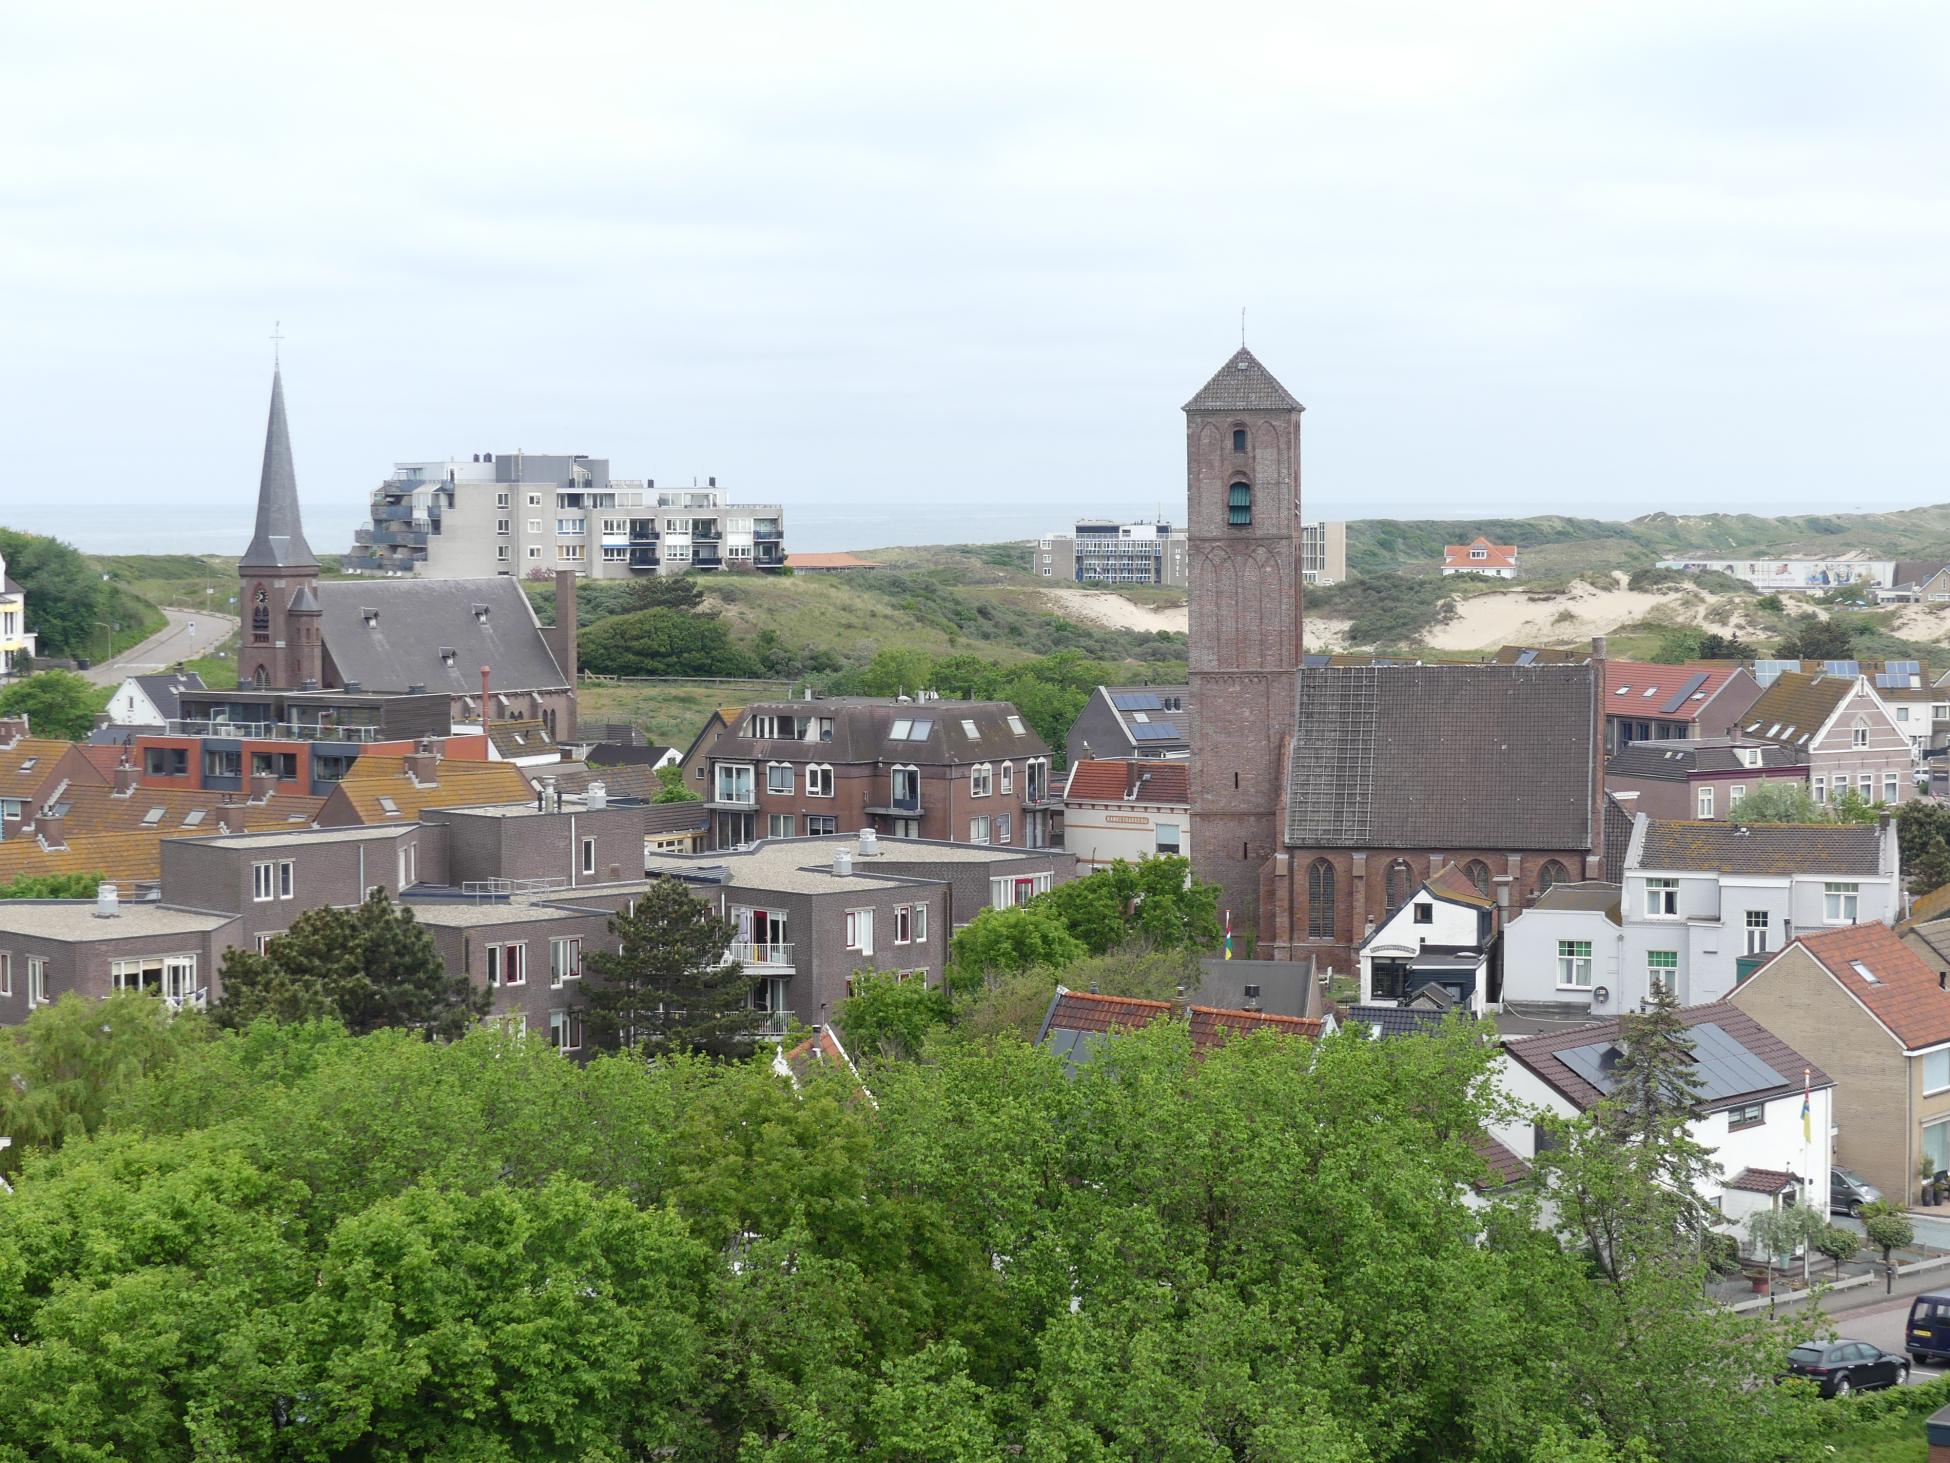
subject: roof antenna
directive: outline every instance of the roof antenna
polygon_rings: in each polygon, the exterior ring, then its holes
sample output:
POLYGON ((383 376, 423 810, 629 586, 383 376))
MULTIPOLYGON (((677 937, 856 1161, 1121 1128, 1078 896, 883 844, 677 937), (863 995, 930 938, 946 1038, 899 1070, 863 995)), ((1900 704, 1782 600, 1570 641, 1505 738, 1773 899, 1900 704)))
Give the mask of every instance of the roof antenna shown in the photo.
POLYGON ((1242 350, 1246 345, 1246 307, 1242 306, 1241 311, 1241 342, 1242 350))
POLYGON ((281 368, 280 356, 281 352, 281 342, 283 338, 281 334, 281 321, 274 321, 274 333, 270 338, 274 344, 274 371, 281 368))

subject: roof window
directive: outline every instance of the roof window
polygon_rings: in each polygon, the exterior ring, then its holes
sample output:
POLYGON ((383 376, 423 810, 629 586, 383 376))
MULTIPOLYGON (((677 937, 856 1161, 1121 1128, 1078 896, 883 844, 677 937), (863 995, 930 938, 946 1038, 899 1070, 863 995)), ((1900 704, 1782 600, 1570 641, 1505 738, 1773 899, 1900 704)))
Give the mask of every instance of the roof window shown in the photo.
POLYGON ((21 772, 25 772, 30 770, 38 764, 38 756, 24 759, 17 770, 21 772))
POLYGON ((894 722, 890 734, 892 740, 907 740, 914 724, 911 719, 899 719, 894 722))
POLYGON ((162 807, 155 807, 146 812, 142 821, 142 826, 150 827, 158 825, 165 815, 166 809, 162 807))
POLYGON ((1850 965, 1851 969, 1864 980, 1871 984, 1881 984, 1878 978, 1861 960, 1851 960, 1850 965))
POLYGON ((1655 696, 1658 692, 1658 686, 1648 686, 1642 694, 1647 697, 1655 696))
POLYGON ((1019 715, 1008 715, 1007 721, 1012 733, 1020 736, 1026 734, 1024 722, 1019 715))
POLYGON ((961 724, 965 734, 971 740, 979 738, 979 730, 976 723, 971 719, 963 719, 961 724))
POLYGON ((396 803, 390 796, 380 796, 377 800, 382 812, 389 816, 398 816, 399 809, 396 803))
POLYGON ((1621 696, 1629 693, 1630 687, 1627 685, 1621 685, 1612 694, 1621 696))
POLYGON ((184 819, 183 827, 197 827, 205 819, 206 810, 202 808, 194 808, 187 813, 184 819))

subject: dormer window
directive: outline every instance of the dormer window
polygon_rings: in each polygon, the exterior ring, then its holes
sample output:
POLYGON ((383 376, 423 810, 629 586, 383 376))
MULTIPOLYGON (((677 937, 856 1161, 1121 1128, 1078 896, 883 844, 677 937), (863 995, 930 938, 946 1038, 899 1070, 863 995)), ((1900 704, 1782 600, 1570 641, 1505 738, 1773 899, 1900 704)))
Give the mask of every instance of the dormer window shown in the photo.
POLYGON ((1472 548, 1469 553, 1470 560, 1486 560, 1488 556, 1487 550, 1483 548, 1472 548))
POLYGON ((1234 482, 1228 490, 1227 517, 1228 527, 1250 526, 1252 522, 1252 489, 1250 484, 1245 482, 1234 482))
POLYGON ((1236 453, 1244 453, 1247 449, 1247 430, 1242 427, 1235 427, 1232 431, 1232 450, 1236 453))

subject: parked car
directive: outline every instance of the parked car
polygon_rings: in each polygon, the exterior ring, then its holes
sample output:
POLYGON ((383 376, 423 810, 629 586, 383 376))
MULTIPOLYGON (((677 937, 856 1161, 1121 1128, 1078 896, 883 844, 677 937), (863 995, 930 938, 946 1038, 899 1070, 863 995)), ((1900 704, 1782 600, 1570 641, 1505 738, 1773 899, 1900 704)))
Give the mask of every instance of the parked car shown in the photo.
POLYGON ((1920 1364, 1942 1364, 1950 1361, 1950 1293, 1923 1293, 1913 1299, 1906 1331, 1906 1349, 1912 1362, 1920 1364))
POLYGON ((1859 1175, 1845 1168, 1835 1167, 1831 1169, 1830 1196, 1830 1209, 1833 1214, 1858 1215, 1864 1206, 1882 1199, 1882 1193, 1859 1175))
POLYGON ((1886 1352, 1868 1343, 1849 1339, 1840 1339, 1827 1343, 1810 1343, 1794 1347, 1788 1354, 1788 1372, 1816 1381, 1823 1397, 1845 1396, 1852 1391, 1901 1385, 1907 1378, 1909 1363, 1900 1356, 1886 1352))

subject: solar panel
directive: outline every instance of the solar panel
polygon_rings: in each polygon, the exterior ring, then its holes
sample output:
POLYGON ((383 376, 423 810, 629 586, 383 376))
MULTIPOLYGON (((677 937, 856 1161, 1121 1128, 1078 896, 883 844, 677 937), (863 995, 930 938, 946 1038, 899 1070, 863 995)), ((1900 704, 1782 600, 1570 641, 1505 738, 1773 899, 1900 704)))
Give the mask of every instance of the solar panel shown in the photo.
POLYGON ((1310 669, 1326 667, 1330 664, 1330 656, 1326 654, 1314 653, 1303 655, 1303 667, 1310 669))
POLYGON ((1527 649, 1520 652, 1516 660, 1515 664, 1519 666, 1529 666, 1536 660, 1539 652, 1534 649, 1527 649))
POLYGON ((1885 662, 1885 669, 1889 674, 1917 675, 1921 674, 1921 662, 1914 660, 1890 660, 1885 662))
POLYGON ((1659 714, 1670 714, 1680 709, 1686 702, 1708 679, 1708 673, 1694 673, 1674 694, 1670 699, 1659 708, 1659 714))
POLYGON ((1129 728, 1135 740, 1142 742, 1171 741, 1184 740, 1183 733, 1171 722, 1151 722, 1133 725, 1129 728))
POLYGON ((1860 673, 1860 663, 1852 659, 1837 659, 1823 661, 1823 673, 1827 675, 1842 676, 1854 676, 1860 673))
MULTIPOLYGON (((1699 1023, 1689 1028, 1701 1100, 1711 1103, 1786 1085, 1786 1079, 1715 1023, 1699 1023)), ((1612 1040, 1559 1051, 1556 1055, 1573 1072, 1602 1093, 1611 1092, 1615 1065, 1623 1053, 1622 1044, 1612 1040)))
POLYGON ((1116 709, 1124 711, 1152 711, 1164 709, 1161 699, 1155 694, 1146 692, 1114 693, 1111 699, 1116 709))
POLYGON ((1799 672, 1801 663, 1797 660, 1777 660, 1756 660, 1754 668, 1754 674, 1757 682, 1764 687, 1770 684, 1784 672, 1799 672))

